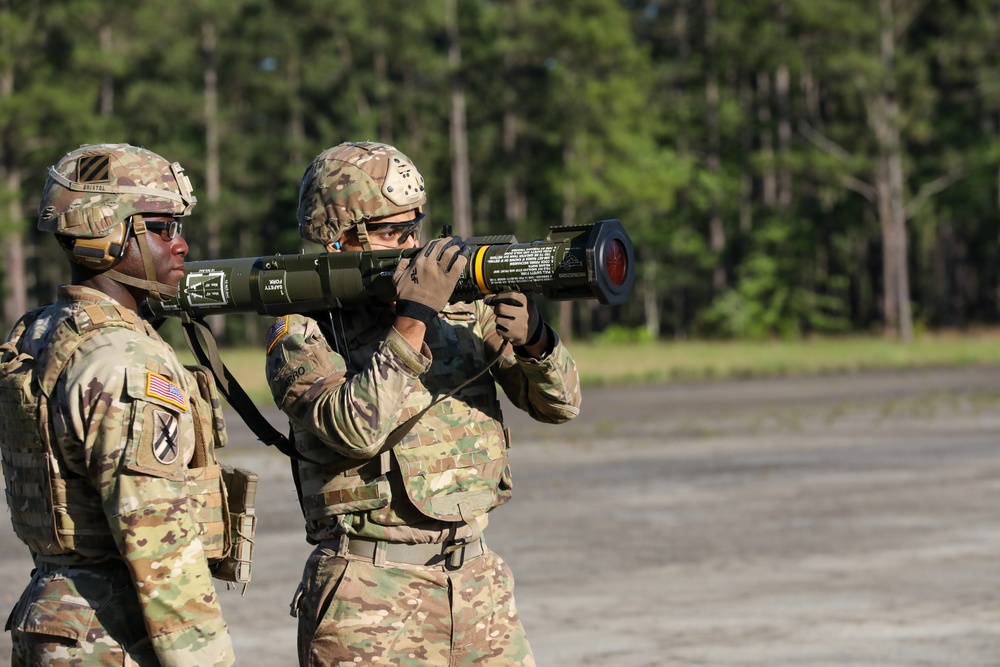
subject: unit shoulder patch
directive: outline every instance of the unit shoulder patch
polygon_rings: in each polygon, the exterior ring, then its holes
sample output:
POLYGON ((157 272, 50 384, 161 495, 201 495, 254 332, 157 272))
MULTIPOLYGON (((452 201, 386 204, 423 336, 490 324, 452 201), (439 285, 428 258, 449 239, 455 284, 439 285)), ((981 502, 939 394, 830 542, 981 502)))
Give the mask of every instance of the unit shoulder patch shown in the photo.
POLYGON ((152 414, 153 422, 152 452, 157 461, 165 465, 171 465, 176 461, 179 453, 179 426, 177 417, 166 411, 154 410, 152 414))

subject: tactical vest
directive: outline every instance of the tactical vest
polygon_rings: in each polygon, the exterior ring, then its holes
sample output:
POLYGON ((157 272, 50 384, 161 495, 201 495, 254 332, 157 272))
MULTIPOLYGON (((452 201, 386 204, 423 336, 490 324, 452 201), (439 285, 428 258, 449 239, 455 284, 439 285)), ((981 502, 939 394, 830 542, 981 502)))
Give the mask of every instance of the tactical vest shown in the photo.
MULTIPOLYGON (((109 529, 98 492, 87 479, 69 470, 58 447, 52 446, 55 435, 50 423, 50 401, 58 379, 79 345, 105 327, 118 326, 147 335, 139 317, 130 310, 111 304, 90 304, 58 323, 37 359, 21 348, 21 337, 47 307, 35 308, 18 321, 7 341, 0 348, 0 442, 7 501, 15 534, 37 555, 61 555, 75 552, 92 559, 119 553, 109 529)), ((185 476, 193 518, 209 559, 220 559, 229 549, 229 520, 225 491, 213 448, 225 445, 223 428, 214 428, 222 416, 217 396, 213 402, 211 383, 199 378, 199 394, 189 396, 196 436, 195 454, 185 476)))
MULTIPOLYGON (((501 411, 492 374, 486 373, 451 397, 432 406, 394 447, 368 462, 345 458, 326 465, 299 463, 303 512, 315 540, 331 536, 336 523, 331 524, 329 518, 366 511, 370 521, 386 526, 410 524, 430 518, 454 523, 480 516, 510 499, 510 481, 507 463, 508 435, 501 425, 501 411)), ((399 424, 417 414, 436 397, 446 394, 485 367, 487 358, 477 327, 475 307, 470 304, 458 304, 448 307, 441 317, 429 326, 425 339, 434 361, 409 394, 399 424)), ((364 318, 350 317, 354 329, 345 332, 350 343, 350 367, 357 368, 369 363, 387 334, 389 323, 357 330, 364 318)), ((307 431, 295 431, 295 439, 308 443, 304 450, 323 446, 307 431)))

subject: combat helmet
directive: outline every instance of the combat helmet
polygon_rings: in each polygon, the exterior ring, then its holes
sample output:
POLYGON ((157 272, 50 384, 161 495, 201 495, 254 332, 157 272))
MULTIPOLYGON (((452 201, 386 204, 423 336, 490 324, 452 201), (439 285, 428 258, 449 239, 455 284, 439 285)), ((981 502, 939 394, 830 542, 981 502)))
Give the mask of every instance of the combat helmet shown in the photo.
POLYGON ((366 221, 415 210, 419 215, 426 200, 424 180, 408 157, 391 145, 374 142, 347 142, 328 149, 317 156, 308 167, 301 182, 297 212, 300 234, 304 239, 323 245, 338 241, 346 230, 357 228, 363 245, 368 248, 366 221))
POLYGON ((71 260, 95 271, 106 272, 113 280, 144 289, 157 298, 175 296, 176 289, 155 281, 155 273, 145 236, 144 213, 182 217, 188 216, 197 202, 188 179, 182 167, 147 149, 126 144, 97 144, 83 146, 65 155, 50 169, 39 205, 38 229, 58 235, 69 253, 71 260), (136 235, 146 271, 145 281, 112 270, 124 255, 130 233, 136 235))

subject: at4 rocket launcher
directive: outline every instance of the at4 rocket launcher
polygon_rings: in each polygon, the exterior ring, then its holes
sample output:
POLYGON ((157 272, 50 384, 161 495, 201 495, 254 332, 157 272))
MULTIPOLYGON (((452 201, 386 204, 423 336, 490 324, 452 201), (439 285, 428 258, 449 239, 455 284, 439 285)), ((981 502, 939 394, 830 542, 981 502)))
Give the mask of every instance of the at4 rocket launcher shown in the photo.
MULTIPOLYGON (((284 255, 188 262, 177 297, 162 302, 150 299, 146 304, 154 317, 187 315, 196 319, 215 314, 250 312, 271 315, 314 312, 370 300, 392 301, 396 296, 392 277, 399 259, 417 253, 417 249, 284 255)), ((547 238, 519 244, 513 236, 489 236, 466 239, 472 254, 451 298, 452 302, 476 300, 493 293, 508 291, 539 293, 553 300, 597 299, 604 305, 620 305, 629 297, 635 277, 634 247, 620 220, 603 220, 593 224, 551 227, 547 238)))

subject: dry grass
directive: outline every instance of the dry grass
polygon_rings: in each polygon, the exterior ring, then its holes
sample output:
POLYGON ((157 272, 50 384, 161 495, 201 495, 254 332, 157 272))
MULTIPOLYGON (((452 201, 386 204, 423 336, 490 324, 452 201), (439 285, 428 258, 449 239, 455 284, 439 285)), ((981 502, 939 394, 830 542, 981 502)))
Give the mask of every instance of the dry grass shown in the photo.
MULTIPOLYGON (((735 377, 778 376, 937 366, 1000 365, 1000 330, 970 333, 923 334, 910 344, 876 337, 853 337, 821 338, 797 341, 665 342, 621 344, 597 344, 575 341, 569 346, 577 359, 584 385, 658 382, 735 377)), ((269 403, 271 399, 264 377, 262 350, 254 348, 229 348, 222 351, 223 359, 248 393, 258 402, 269 403)), ((184 359, 191 360, 190 354, 179 348, 184 359)))

